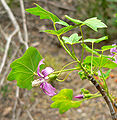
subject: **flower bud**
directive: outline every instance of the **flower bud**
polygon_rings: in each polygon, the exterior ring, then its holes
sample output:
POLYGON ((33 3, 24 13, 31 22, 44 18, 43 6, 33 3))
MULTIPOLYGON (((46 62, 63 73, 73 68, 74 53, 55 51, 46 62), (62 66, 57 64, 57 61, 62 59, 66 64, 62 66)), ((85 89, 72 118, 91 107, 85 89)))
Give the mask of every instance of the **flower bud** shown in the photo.
POLYGON ((74 98, 83 99, 84 95, 81 94, 77 96, 74 96, 74 98))
POLYGON ((85 93, 84 98, 89 98, 93 96, 93 94, 86 94, 85 93))
POLYGON ((57 76, 58 78, 57 74, 51 74, 48 76, 50 80, 56 80, 57 76))

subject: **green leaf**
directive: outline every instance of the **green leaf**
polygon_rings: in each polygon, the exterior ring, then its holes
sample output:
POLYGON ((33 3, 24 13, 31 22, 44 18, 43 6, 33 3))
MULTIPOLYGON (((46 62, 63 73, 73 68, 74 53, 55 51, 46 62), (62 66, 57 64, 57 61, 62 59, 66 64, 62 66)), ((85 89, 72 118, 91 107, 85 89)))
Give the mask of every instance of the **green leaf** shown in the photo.
POLYGON ((106 28, 107 26, 102 22, 100 22, 102 21, 96 18, 98 17, 95 17, 88 19, 83 22, 83 24, 87 25, 89 27, 95 31, 97 32, 98 30, 96 29, 101 28, 106 28))
POLYGON ((26 9, 26 11, 34 15, 39 16, 40 16, 40 19, 48 19, 53 21, 54 22, 59 22, 60 20, 57 16, 50 12, 44 9, 37 4, 35 2, 35 4, 37 7, 26 9))
POLYGON ((54 23, 60 24, 65 26, 69 26, 69 24, 64 21, 60 20, 57 22, 54 23))
POLYGON ((72 18, 67 15, 65 15, 66 18, 75 23, 78 25, 84 23, 82 21, 72 18))
POLYGON ((61 29, 57 31, 58 35, 61 35, 77 27, 78 26, 74 26, 70 25, 69 26, 61 28, 61 29))
MULTIPOLYGON (((102 67, 107 68, 113 69, 117 67, 117 64, 107 58, 103 56, 101 57, 93 57, 93 64, 94 66, 102 68, 102 67)), ((84 64, 89 63, 87 64, 91 64, 91 56, 87 56, 84 61, 84 64)))
POLYGON ((97 19, 97 17, 90 18, 84 21, 84 22, 70 17, 66 15, 65 16, 66 18, 75 23, 78 25, 82 25, 80 24, 85 25, 86 25, 92 29, 97 32, 98 30, 98 28, 106 28, 107 26, 102 22, 100 21, 102 20, 97 19))
MULTIPOLYGON (((84 45, 84 49, 85 47, 86 51, 91 53, 94 52, 92 53, 99 56, 101 55, 97 52, 88 47, 85 43, 84 45)), ((83 46, 83 45, 82 44, 82 46, 83 46)))
POLYGON ((64 27, 57 31, 53 30, 42 30, 39 32, 44 32, 55 35, 61 35, 71 30, 77 26, 75 26, 69 25, 71 26, 64 27))
POLYGON ((111 69, 110 69, 105 73, 101 73, 103 74, 99 77, 102 78, 104 77, 106 80, 108 78, 111 71, 111 69), (102 77, 102 75, 103 75, 103 76, 102 77))
POLYGON ((73 45, 74 44, 79 43, 79 41, 82 37, 83 36, 79 36, 77 35, 79 34, 75 33, 73 34, 69 37, 67 37, 63 36, 62 38, 65 43, 73 45))
POLYGON ((17 85, 21 88, 27 88, 29 91, 32 87, 32 81, 34 80, 33 76, 34 78, 34 74, 37 70, 37 69, 39 62, 42 58, 42 57, 39 52, 38 52, 36 48, 32 47, 28 48, 28 49, 21 58, 19 58, 12 62, 10 66, 11 66, 12 69, 10 73, 9 74, 7 79, 10 81, 15 80, 17 80, 17 85))
POLYGON ((53 30, 42 30, 39 32, 43 32, 55 35, 58 35, 57 31, 53 30))
POLYGON ((105 51, 110 49, 113 48, 117 47, 117 45, 111 46, 113 45, 109 45, 101 47, 102 50, 105 51))
MULTIPOLYGON (((98 39, 87 39, 83 41, 85 42, 89 42, 94 43, 98 43, 104 40, 107 40, 108 38, 108 36, 103 36, 105 37, 102 37, 98 39)), ((82 44, 82 41, 78 41, 81 42, 82 44)))
POLYGON ((51 100, 55 102, 51 104, 51 108, 59 108, 59 111, 61 114, 67 111, 71 108, 73 108, 71 107, 75 108, 79 107, 82 102, 83 101, 74 101, 72 100, 73 94, 73 90, 71 89, 62 89, 57 95, 53 96, 51 100))
POLYGON ((109 50, 109 49, 117 47, 117 45, 111 46, 113 45, 109 45, 101 47, 101 50, 99 49, 95 49, 95 51, 104 51, 109 50))

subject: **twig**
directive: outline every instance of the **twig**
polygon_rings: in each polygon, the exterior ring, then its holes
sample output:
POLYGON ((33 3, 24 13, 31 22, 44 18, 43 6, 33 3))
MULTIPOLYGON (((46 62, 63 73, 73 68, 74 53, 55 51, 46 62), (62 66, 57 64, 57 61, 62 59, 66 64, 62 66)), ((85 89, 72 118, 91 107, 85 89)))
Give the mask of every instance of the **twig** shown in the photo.
POLYGON ((16 29, 11 33, 12 34, 7 37, 4 33, 5 37, 5 38, 7 41, 5 48, 5 51, 2 61, 0 68, 0 73, 1 73, 6 61, 7 55, 9 48, 12 38, 18 31, 18 29, 16 29))
POLYGON ((17 87, 16 90, 16 98, 15 103, 13 109, 12 120, 15 120, 16 114, 15 116, 16 108, 18 103, 19 93, 19 87, 17 87))
POLYGON ((24 6, 23 0, 20 0, 20 4, 22 15, 23 26, 24 32, 24 36, 25 42, 29 43, 28 42, 28 33, 26 23, 25 11, 24 6))
POLYGON ((34 120, 32 116, 28 110, 26 110, 27 113, 30 119, 30 120, 34 120))
POLYGON ((0 87, 3 86, 3 83, 8 72, 10 68, 10 65, 15 57, 19 48, 18 46, 15 50, 15 51, 12 56, 10 60, 7 65, 6 69, 4 73, 0 83, 0 87))

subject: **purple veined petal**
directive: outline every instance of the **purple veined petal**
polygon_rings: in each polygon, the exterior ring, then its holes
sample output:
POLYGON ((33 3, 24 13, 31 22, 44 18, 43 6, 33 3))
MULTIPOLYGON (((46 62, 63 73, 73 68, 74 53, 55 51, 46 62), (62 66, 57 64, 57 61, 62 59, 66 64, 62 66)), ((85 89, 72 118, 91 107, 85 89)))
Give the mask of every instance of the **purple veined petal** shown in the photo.
POLYGON ((54 70, 50 67, 46 67, 46 68, 41 71, 41 72, 44 76, 44 78, 50 74, 54 72, 54 70))
POLYGON ((84 95, 81 95, 81 94, 77 96, 74 96, 74 98, 83 99, 84 95))
MULTIPOLYGON (((116 52, 117 54, 117 51, 116 46, 115 48, 111 48, 110 51, 111 55, 114 56, 114 53, 112 52, 116 52)), ((112 44, 112 46, 115 46, 117 44, 112 44)))
POLYGON ((52 96, 56 95, 55 91, 56 89, 50 84, 46 82, 45 82, 41 84, 40 87, 43 91, 44 93, 50 96, 52 96))
POLYGON ((44 59, 43 59, 39 62, 38 66, 37 71, 38 76, 40 77, 44 77, 43 74, 40 73, 40 65, 44 64, 43 60, 44 62, 44 59))

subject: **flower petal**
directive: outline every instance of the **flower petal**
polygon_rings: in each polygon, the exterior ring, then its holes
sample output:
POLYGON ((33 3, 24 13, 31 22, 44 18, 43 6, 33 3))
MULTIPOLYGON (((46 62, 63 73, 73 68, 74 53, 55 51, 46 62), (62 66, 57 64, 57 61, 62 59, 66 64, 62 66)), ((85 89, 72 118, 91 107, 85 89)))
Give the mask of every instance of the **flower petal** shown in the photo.
POLYGON ((42 59, 39 63, 37 70, 37 73, 39 77, 44 77, 40 72, 40 65, 44 64, 43 60, 44 62, 44 59, 42 59))
MULTIPOLYGON (((114 52, 116 52, 117 54, 117 51, 116 46, 115 48, 111 48, 110 51, 111 55, 114 56, 114 52)), ((117 44, 112 44, 112 46, 115 46, 117 44)))
POLYGON ((43 78, 39 78, 41 79, 37 79, 33 81, 32 82, 32 87, 38 86, 45 81, 43 78))
POLYGON ((46 68, 41 71, 41 72, 44 76, 44 78, 50 74, 54 72, 54 70, 50 67, 46 67, 46 68))
POLYGON ((43 91, 44 93, 50 96, 52 96, 56 95, 55 91, 56 89, 50 84, 46 82, 45 82, 41 84, 40 87, 43 91))

